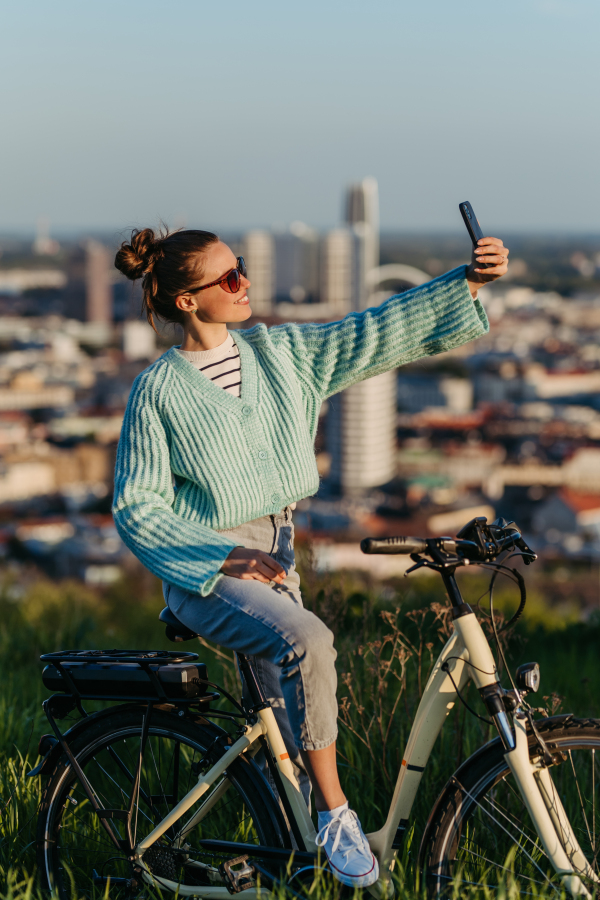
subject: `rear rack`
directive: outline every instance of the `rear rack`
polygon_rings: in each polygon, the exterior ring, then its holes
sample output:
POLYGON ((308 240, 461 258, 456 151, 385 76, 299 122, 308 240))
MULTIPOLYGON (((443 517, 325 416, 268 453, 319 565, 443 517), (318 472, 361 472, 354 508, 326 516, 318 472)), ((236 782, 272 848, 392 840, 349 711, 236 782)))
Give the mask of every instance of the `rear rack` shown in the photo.
POLYGON ((195 705, 207 708, 212 700, 218 699, 219 693, 206 693, 208 683, 206 665, 198 663, 198 678, 194 679, 194 683, 205 686, 192 696, 187 697, 166 689, 158 670, 164 667, 195 663, 198 659, 198 653, 173 650, 113 650, 65 650, 44 654, 39 658, 48 665, 44 672, 50 682, 47 686, 52 690, 60 690, 62 695, 71 696, 81 713, 81 700, 127 701, 195 705), (134 671, 143 671, 147 679, 136 690, 133 681, 139 682, 139 677, 133 680, 128 691, 128 679, 124 676, 119 689, 97 684, 86 683, 82 676, 87 669, 86 664, 93 667, 133 665, 137 667, 134 671), (59 687, 53 683, 52 669, 56 670, 62 682, 59 687), (73 663, 80 665, 72 667, 73 663))
POLYGON ((44 654, 40 657, 41 661, 55 664, 65 662, 94 662, 137 663, 142 666, 154 664, 165 665, 189 662, 198 659, 198 653, 170 650, 144 651, 112 649, 114 650, 70 650, 58 651, 44 654))

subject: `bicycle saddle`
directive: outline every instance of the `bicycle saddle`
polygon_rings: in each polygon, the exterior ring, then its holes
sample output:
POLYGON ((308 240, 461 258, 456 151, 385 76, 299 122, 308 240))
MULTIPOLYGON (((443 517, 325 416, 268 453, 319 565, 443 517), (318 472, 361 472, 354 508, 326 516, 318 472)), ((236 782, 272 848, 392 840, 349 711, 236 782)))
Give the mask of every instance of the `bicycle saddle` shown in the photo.
POLYGON ((182 642, 190 640, 198 636, 198 635, 181 623, 167 605, 159 614, 159 620, 166 626, 165 630, 166 636, 171 642, 182 642))

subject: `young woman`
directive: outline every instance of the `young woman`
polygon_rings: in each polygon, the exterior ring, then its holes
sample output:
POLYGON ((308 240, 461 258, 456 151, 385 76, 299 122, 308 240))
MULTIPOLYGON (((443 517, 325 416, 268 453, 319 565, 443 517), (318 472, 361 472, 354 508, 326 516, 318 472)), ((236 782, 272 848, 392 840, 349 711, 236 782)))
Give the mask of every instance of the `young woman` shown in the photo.
POLYGON ((469 266, 461 266, 430 282, 365 311, 328 324, 287 324, 228 332, 226 323, 243 323, 251 314, 245 264, 211 232, 188 230, 157 236, 150 228, 135 232, 116 254, 115 266, 130 279, 143 278, 144 308, 151 326, 155 316, 182 326, 184 339, 140 374, 131 390, 118 449, 113 513, 117 527, 128 548, 163 581, 166 602, 183 624, 218 644, 254 657, 263 686, 270 698, 307 801, 311 783, 318 813, 319 837, 335 875, 346 885, 362 887, 376 882, 379 869, 355 813, 349 808, 338 778, 335 750, 337 723, 335 652, 331 633, 317 617, 303 608, 294 561, 291 509, 296 501, 316 493, 319 483, 313 447, 321 401, 352 384, 422 357, 454 348, 483 334, 488 328, 486 315, 477 298, 477 287, 506 273, 508 251, 497 238, 482 238, 469 266))

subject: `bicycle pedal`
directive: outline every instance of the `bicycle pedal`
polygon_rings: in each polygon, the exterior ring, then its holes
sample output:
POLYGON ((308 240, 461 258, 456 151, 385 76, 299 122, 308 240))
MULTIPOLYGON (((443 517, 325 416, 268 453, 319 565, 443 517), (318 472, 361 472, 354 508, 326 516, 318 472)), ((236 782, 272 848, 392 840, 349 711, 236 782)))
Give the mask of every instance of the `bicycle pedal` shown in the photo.
POLYGON ((224 881, 228 891, 232 894, 240 892, 254 887, 253 877, 256 873, 254 866, 248 864, 249 855, 244 855, 225 862, 219 866, 219 871, 224 881))
POLYGON ((110 887, 122 887, 129 889, 137 887, 136 879, 113 876, 103 876, 99 875, 95 868, 92 871, 92 882, 97 887, 107 889, 110 887))

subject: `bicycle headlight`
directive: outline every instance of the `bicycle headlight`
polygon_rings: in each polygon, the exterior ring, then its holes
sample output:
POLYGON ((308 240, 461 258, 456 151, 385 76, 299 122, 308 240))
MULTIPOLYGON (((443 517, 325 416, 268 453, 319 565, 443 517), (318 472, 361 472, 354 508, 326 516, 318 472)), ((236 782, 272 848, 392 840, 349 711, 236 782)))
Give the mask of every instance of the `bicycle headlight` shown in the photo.
POLYGON ((516 681, 518 689, 522 692, 528 693, 533 692, 537 692, 540 684, 540 668, 537 662, 523 664, 516 669, 516 681))

